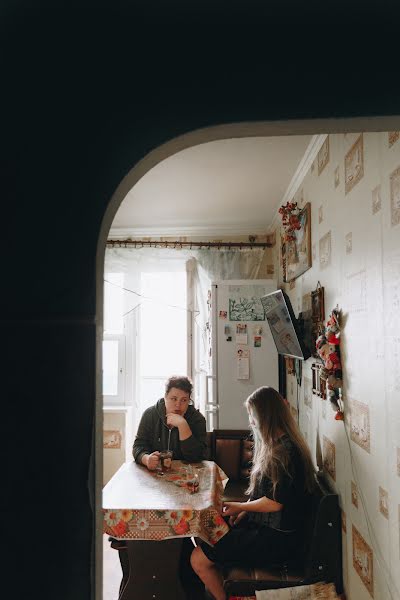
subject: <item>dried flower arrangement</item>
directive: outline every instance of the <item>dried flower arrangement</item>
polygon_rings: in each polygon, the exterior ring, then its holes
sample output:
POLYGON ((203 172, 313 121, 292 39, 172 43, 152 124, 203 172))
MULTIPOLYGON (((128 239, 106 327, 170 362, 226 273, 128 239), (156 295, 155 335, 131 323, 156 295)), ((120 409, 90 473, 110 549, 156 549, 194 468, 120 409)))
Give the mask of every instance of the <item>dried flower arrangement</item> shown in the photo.
POLYGON ((286 204, 281 206, 278 211, 281 216, 282 220, 282 224, 285 231, 284 242, 294 241, 296 238, 294 232, 302 227, 298 216, 300 212, 297 202, 289 202, 289 200, 286 204))

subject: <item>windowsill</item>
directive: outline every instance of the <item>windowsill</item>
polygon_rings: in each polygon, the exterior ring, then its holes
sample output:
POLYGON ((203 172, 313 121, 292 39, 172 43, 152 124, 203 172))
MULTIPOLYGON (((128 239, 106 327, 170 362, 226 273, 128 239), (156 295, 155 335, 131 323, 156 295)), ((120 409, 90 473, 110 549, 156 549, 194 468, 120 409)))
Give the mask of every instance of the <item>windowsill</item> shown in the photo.
POLYGON ((103 411, 106 412, 127 412, 133 407, 130 405, 104 405, 103 407, 103 411))

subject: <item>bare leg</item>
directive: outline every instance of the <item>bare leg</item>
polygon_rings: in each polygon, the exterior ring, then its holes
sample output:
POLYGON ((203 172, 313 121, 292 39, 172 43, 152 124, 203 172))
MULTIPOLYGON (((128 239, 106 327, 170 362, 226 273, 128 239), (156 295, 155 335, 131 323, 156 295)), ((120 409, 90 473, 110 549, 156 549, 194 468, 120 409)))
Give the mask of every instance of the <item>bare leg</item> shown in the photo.
POLYGON ((226 594, 223 588, 223 580, 222 575, 213 562, 208 559, 200 547, 196 547, 192 552, 190 561, 194 570, 205 585, 208 591, 213 595, 216 600, 226 600, 226 594))

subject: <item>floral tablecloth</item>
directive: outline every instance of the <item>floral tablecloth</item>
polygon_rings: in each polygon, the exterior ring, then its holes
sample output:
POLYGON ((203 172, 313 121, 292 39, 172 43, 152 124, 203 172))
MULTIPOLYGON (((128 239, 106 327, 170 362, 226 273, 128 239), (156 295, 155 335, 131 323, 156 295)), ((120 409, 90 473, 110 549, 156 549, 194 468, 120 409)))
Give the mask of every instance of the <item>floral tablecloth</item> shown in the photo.
POLYGON ((181 461, 172 461, 172 468, 168 474, 161 476, 133 462, 125 463, 103 489, 103 532, 119 540, 160 540, 178 537, 198 537, 213 546, 230 529, 221 515, 223 490, 228 478, 216 463, 209 461, 193 464, 199 471, 199 491, 193 494, 181 483, 187 475, 187 465, 181 461))

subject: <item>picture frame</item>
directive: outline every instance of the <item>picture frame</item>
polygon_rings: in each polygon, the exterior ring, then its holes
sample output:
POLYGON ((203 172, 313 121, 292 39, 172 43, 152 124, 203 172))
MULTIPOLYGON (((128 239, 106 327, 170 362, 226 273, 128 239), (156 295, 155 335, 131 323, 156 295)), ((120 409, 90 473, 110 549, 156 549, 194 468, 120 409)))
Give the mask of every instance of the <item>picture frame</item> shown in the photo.
POLYGON ((288 375, 295 375, 294 359, 293 357, 285 356, 284 356, 286 367, 286 371, 288 375))
POLYGON ((279 247, 280 251, 279 256, 280 254, 280 263, 282 275, 282 280, 283 282, 287 282, 286 268, 286 245, 284 239, 284 237, 281 233, 280 240, 280 245, 279 247))
POLYGON ((295 239, 284 243, 284 247, 282 253, 285 259, 284 278, 284 282, 291 282, 312 267, 311 242, 311 204, 308 202, 300 212, 298 216, 300 223, 300 229, 294 231, 293 235, 295 239))
POLYGON ((324 288, 318 281, 316 290, 311 292, 311 300, 312 322, 317 323, 324 322, 325 318, 324 292, 324 288))
POLYGON ((103 449, 121 449, 122 437, 121 431, 117 430, 103 430, 103 449))
POLYGON ((312 363, 311 370, 312 368, 312 393, 316 395, 325 400, 326 398, 326 380, 321 378, 321 370, 323 366, 319 361, 318 363, 312 363))
POLYGON ((324 289, 318 281, 317 288, 311 292, 311 348, 312 354, 315 358, 319 358, 316 349, 316 340, 323 330, 324 326, 325 316, 324 289))

